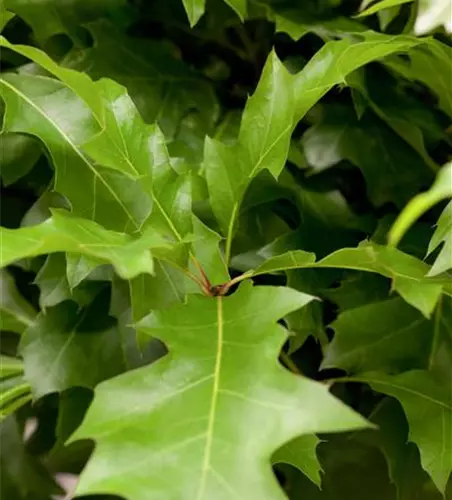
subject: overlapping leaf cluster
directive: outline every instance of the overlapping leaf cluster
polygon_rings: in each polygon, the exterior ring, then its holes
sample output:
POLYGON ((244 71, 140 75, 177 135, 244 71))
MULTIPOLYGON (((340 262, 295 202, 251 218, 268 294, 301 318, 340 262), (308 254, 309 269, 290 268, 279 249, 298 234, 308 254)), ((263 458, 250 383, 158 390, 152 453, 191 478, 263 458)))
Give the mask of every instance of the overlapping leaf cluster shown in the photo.
POLYGON ((78 495, 119 495, 127 499, 341 499, 366 498, 403 500, 448 498, 452 493, 452 176, 450 119, 452 115, 452 43, 443 0, 356 2, 276 2, 177 0, 166 2, 71 2, 8 0, 2 5, 2 106, 1 349, 0 379, 2 498, 48 499, 60 490, 61 472, 76 474, 78 495))

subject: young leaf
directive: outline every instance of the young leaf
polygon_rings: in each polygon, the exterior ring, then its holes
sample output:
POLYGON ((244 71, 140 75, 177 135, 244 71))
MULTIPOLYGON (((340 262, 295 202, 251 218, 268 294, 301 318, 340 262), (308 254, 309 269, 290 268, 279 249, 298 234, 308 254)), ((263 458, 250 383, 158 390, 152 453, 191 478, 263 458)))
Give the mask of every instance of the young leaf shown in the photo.
POLYGON ((236 168, 241 179, 240 185, 244 182, 249 183, 261 170, 266 169, 275 177, 279 175, 284 165, 288 152, 293 125, 292 124, 293 112, 292 77, 273 51, 268 58, 255 93, 248 100, 242 117, 238 140, 238 152, 239 156, 236 168))
POLYGON ((237 209, 237 195, 239 191, 241 180, 241 172, 237 173, 236 170, 240 169, 240 164, 237 159, 236 154, 236 148, 229 145, 224 144, 219 141, 206 137, 204 145, 204 164, 206 180, 209 187, 210 201, 213 212, 218 222, 223 234, 228 234, 231 217, 237 209))
POLYGON ((290 75, 273 52, 269 56, 255 94, 249 100, 244 111, 238 141, 233 154, 213 143, 209 143, 208 154, 216 159, 213 163, 205 162, 206 176, 211 202, 216 207, 215 214, 223 228, 227 225, 226 240, 226 262, 230 261, 232 240, 242 197, 251 180, 262 170, 267 169, 276 177, 280 174, 286 160, 293 128, 311 107, 334 85, 344 82, 346 75, 363 65, 398 51, 406 51, 422 42, 414 38, 400 36, 395 38, 375 33, 366 33, 359 42, 348 39, 328 43, 314 56, 300 73, 294 76, 290 75), (228 202, 222 209, 221 202, 224 198, 228 202), (278 93, 278 105, 275 109, 276 93, 278 93), (236 185, 240 186, 238 192, 234 191, 236 185), (229 181, 226 187, 223 182, 229 181))
POLYGON ((292 128, 293 101, 292 92, 292 78, 273 51, 266 62, 258 87, 254 94, 248 101, 243 114, 237 146, 233 149, 214 141, 207 141, 205 147, 205 158, 204 163, 211 202, 215 214, 226 236, 226 262, 229 261, 232 240, 241 199, 250 181, 263 169, 267 169, 277 178, 285 163, 289 147, 292 128))
POLYGON ((382 10, 382 9, 386 9, 406 3, 413 1, 414 0, 380 0, 374 4, 358 14, 356 17, 363 17, 371 15, 376 13, 382 10))
POLYGON ((84 422, 71 439, 93 438, 97 443, 96 450, 82 476, 77 490, 78 494, 109 492, 141 499, 151 496, 169 496, 208 499, 244 498, 252 491, 256 497, 273 500, 285 497, 271 474, 270 455, 277 447, 298 435, 365 427, 367 422, 329 394, 326 386, 288 373, 275 361, 285 337, 282 329, 274 323, 284 315, 309 302, 313 298, 286 288, 256 287, 246 283, 232 296, 212 298, 190 295, 187 303, 167 311, 154 312, 139 323, 139 327, 151 336, 161 338, 168 346, 170 353, 152 366, 139 369, 100 385, 84 422), (118 437, 127 437, 131 447, 124 449, 118 437), (171 481, 162 482, 161 477, 171 477, 171 481), (165 421, 165 428, 157 423, 165 421), (149 447, 154 450, 150 456, 149 447))
POLYGON ((150 249, 164 251, 170 248, 169 243, 160 236, 151 226, 138 239, 125 234, 107 230, 92 221, 74 217, 62 211, 54 211, 52 217, 39 225, 17 229, 0 228, 2 241, 2 248, 0 264, 3 267, 17 260, 27 257, 57 252, 65 252, 81 254, 98 259, 105 263, 112 263, 119 275, 125 279, 132 278, 141 273, 153 273, 153 263, 150 249))
POLYGON ((437 226, 428 247, 428 254, 432 253, 442 242, 444 244, 433 265, 428 274, 428 276, 436 276, 452 268, 452 202, 450 202, 443 211, 437 223, 437 226))
POLYGON ((151 149, 153 128, 144 123, 126 89, 109 79, 100 79, 96 84, 96 90, 102 98, 105 115, 105 127, 101 133, 94 136, 83 144, 83 150, 97 163, 126 174, 135 179, 140 178, 141 181, 150 181, 152 160, 151 149))
POLYGON ((190 175, 178 175, 171 165, 170 159, 166 145, 164 136, 157 126, 154 126, 150 145, 152 152, 152 196, 154 203, 154 208, 151 219, 153 225, 160 227, 177 241, 181 242, 186 235, 192 230, 192 197, 191 180, 190 175))
POLYGON ((428 371, 415 370, 393 376, 375 372, 361 375, 353 379, 362 382, 370 384, 374 390, 394 397, 400 401, 405 412, 409 426, 409 440, 413 442, 419 447, 422 466, 429 473, 440 492, 444 494, 447 482, 452 469, 452 404, 450 396, 452 390, 451 381, 447 380, 437 381, 428 371))
POLYGON ((372 32, 367 32, 354 39, 347 38, 343 40, 330 42, 324 45, 307 64, 301 72, 294 77, 295 110, 294 115, 295 122, 299 121, 312 106, 330 89, 336 84, 344 83, 347 75, 358 68, 375 60, 381 59, 396 52, 405 52, 424 42, 413 37, 401 36, 394 37, 372 32))
POLYGON ((66 258, 66 276, 69 287, 73 289, 79 285, 84 280, 99 266, 103 264, 103 262, 91 257, 84 255, 67 253, 66 258))
POLYGON ((17 289, 12 276, 5 269, 0 269, 0 329, 4 331, 9 331, 21 334, 28 327, 33 323, 36 313, 33 307, 25 300, 17 289))
MULTIPOLYGON (((193 228, 194 240, 192 244, 193 251, 198 261, 202 263, 203 270, 212 285, 217 285, 225 283, 230 279, 227 266, 226 266, 223 255, 220 249, 220 245, 221 237, 207 226, 195 216, 193 216, 193 228)), ((196 273, 196 266, 192 265, 192 271, 196 273)))
POLYGON ((417 219, 438 202, 448 198, 452 198, 452 162, 445 164, 438 173, 435 181, 429 190, 414 197, 407 205, 399 215, 389 233, 388 239, 390 244, 397 245, 407 231, 417 219))
POLYGON ((198 21, 204 12, 205 6, 205 0, 182 0, 189 20, 190 26, 193 27, 198 21))
POLYGON ((312 24, 312 19, 306 18, 294 19, 291 10, 282 15, 272 14, 270 18, 276 23, 276 32, 282 32, 286 33, 296 42, 308 33, 313 33, 325 40, 337 37, 344 34, 356 33, 360 33, 367 30, 366 26, 352 19, 344 17, 337 17, 333 19, 324 19, 312 24))
POLYGON ((53 308, 49 308, 46 313, 40 313, 31 327, 24 333, 20 346, 20 351, 24 361, 26 379, 31 383, 34 398, 37 399, 49 393, 62 391, 74 386, 80 386, 92 388, 101 381, 116 375, 124 371, 124 360, 118 332, 111 318, 101 314, 99 304, 94 301, 89 308, 81 312, 75 303, 66 301, 53 308))
POLYGON ((422 312, 426 317, 430 316, 443 290, 452 293, 446 277, 439 279, 431 279, 424 277, 430 269, 428 265, 412 256, 404 253, 392 247, 387 247, 364 241, 358 248, 343 248, 315 263, 315 255, 300 250, 288 252, 270 259, 253 271, 253 275, 257 275, 290 269, 309 268, 339 268, 373 272, 383 275, 393 280, 393 287, 408 303, 422 312))

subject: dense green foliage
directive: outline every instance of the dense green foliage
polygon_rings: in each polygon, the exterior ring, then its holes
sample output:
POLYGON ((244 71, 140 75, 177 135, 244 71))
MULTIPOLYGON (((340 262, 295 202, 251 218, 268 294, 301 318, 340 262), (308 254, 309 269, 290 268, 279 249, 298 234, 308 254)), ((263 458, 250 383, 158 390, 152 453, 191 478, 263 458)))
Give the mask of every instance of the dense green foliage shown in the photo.
POLYGON ((4 0, 1 9, 2 47, 1 248, 0 471, 2 500, 47 500, 64 497, 69 473, 77 479, 75 494, 92 498, 140 500, 429 500, 452 499, 452 57, 452 17, 449 0, 349 0, 153 0, 4 0))

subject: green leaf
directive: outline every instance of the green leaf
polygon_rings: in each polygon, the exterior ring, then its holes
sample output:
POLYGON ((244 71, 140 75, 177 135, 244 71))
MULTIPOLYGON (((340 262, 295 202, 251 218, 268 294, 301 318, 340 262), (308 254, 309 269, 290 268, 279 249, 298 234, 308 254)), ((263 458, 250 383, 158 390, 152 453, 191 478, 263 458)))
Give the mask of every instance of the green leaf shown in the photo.
POLYGON ((348 39, 328 43, 314 56, 300 73, 294 76, 290 75, 272 51, 268 58, 256 91, 248 101, 244 111, 237 145, 232 154, 217 144, 210 142, 207 147, 208 159, 214 157, 215 162, 205 161, 206 176, 211 203, 215 207, 214 212, 222 227, 227 226, 226 239, 226 262, 230 261, 232 240, 242 197, 251 180, 262 170, 268 169, 276 178, 280 173, 287 158, 292 132, 295 126, 312 106, 334 85, 344 82, 346 75, 363 65, 396 52, 408 50, 422 42, 414 38, 401 36, 394 38, 367 32, 359 42, 348 39), (225 208, 221 209, 221 200, 226 200, 225 208))
POLYGON ((395 298, 358 307, 342 312, 330 326, 335 332, 334 339, 327 349, 322 365, 325 368, 337 367, 352 373, 357 373, 375 370, 384 370, 394 373, 417 368, 421 369, 427 366, 435 332, 436 322, 427 320, 417 311, 407 304, 400 298, 395 298))
POLYGON ((73 387, 61 393, 59 397, 58 416, 58 420, 55 431, 56 436, 59 444, 63 445, 78 426, 80 425, 93 398, 93 392, 85 388, 77 387, 73 387))
POLYGON ((71 298, 71 291, 66 276, 66 260, 64 254, 56 253, 48 256, 44 264, 37 275, 34 282, 37 284, 40 289, 40 295, 39 304, 41 309, 45 309, 47 307, 51 307, 71 298))
POLYGON ((40 138, 49 150, 56 170, 55 189, 68 199, 75 214, 82 217, 93 218, 107 228, 121 230, 138 230, 149 215, 152 201, 136 182, 108 168, 97 165, 83 154, 80 146, 99 132, 99 125, 90 111, 79 98, 58 81, 43 77, 19 75, 4 75, 0 85, 0 90, 6 103, 7 109, 4 122, 4 131, 28 133, 40 138), (8 110, 20 109, 22 113, 8 112, 8 110), (67 168, 68 163, 72 168, 67 168))
POLYGON ((428 254, 432 253, 441 243, 444 243, 442 248, 435 261, 432 267, 428 272, 428 276, 436 276, 452 268, 452 202, 450 202, 443 211, 437 223, 437 226, 428 247, 428 254))
POLYGON ((440 492, 444 494, 447 482, 452 469, 452 407, 450 395, 452 388, 450 380, 436 380, 429 372, 420 370, 413 370, 394 376, 376 372, 357 376, 354 380, 370 384, 374 390, 394 397, 400 401, 405 412, 409 426, 409 440, 413 442, 419 447, 422 466, 429 473, 440 492))
POLYGON ((227 234, 229 227, 231 214, 236 210, 236 199, 237 193, 240 187, 240 175, 233 170, 240 168, 236 162, 235 149, 229 145, 224 144, 219 141, 206 137, 204 147, 204 160, 206 180, 209 187, 210 199, 212 210, 218 222, 223 234, 227 234))
POLYGON ((239 157, 241 184, 248 178, 248 182, 264 169, 268 169, 276 178, 279 174, 287 157, 292 129, 293 98, 292 93, 292 77, 273 51, 269 57, 262 73, 257 89, 247 102, 242 118, 238 139, 238 153, 243 156, 239 157))
POLYGON ((65 272, 68 285, 70 289, 74 289, 76 287, 84 280, 99 266, 103 264, 103 262, 85 255, 73 254, 66 254, 66 268, 65 272))
POLYGON ((273 454, 272 461, 274 464, 281 463, 285 463, 290 464, 297 468, 303 473, 315 484, 320 487, 321 478, 320 477, 320 473, 321 467, 317 458, 316 449, 320 441, 315 435, 303 435, 305 436, 300 436, 287 443, 273 454))
POLYGON ((244 19, 245 20, 247 13, 247 1, 245 0, 224 0, 226 4, 230 6, 235 12, 243 23, 244 19))
MULTIPOLYGON (((390 244, 397 245, 407 231, 413 224, 418 219, 428 210, 437 203, 448 198, 452 198, 452 162, 445 164, 438 173, 434 183, 429 190, 414 197, 407 205, 399 215, 389 233, 388 239, 390 244)), ((440 243, 438 243, 432 250, 440 243)))
POLYGON ((446 0, 420 0, 414 30, 417 35, 423 35, 430 32, 439 26, 444 26, 448 33, 452 33, 452 22, 450 14, 450 3, 446 0))
POLYGON ((182 302, 184 298, 184 276, 177 270, 163 262, 157 260, 155 266, 155 274, 152 276, 143 274, 135 278, 130 281, 130 289, 133 313, 133 321, 136 322, 141 319, 152 310, 167 308, 175 304, 182 302))
POLYGON ((373 4, 369 7, 363 11, 359 13, 356 17, 363 17, 371 15, 376 13, 382 10, 382 9, 386 9, 406 3, 413 1, 414 0, 382 0, 373 4))
POLYGON ((390 25, 393 20, 397 18, 400 13, 402 6, 398 5, 390 8, 378 11, 377 14, 381 31, 387 31, 388 26, 390 25))
POLYGON ((125 279, 132 278, 141 273, 153 273, 153 263, 150 249, 158 249, 165 254, 165 249, 169 249, 169 244, 151 226, 139 238, 134 238, 126 234, 107 230, 92 221, 75 217, 64 211, 54 211, 52 217, 39 225, 17 229, 11 229, 1 228, 2 248, 0 265, 3 267, 17 260, 27 257, 57 252, 67 252, 81 254, 98 259, 105 263, 113 264, 118 274, 125 279))
POLYGON ((3 2, 0 6, 0 32, 2 32, 7 23, 13 18, 14 18, 15 14, 6 10, 4 3, 3 2))
MULTIPOLYGON (((382 120, 397 134, 418 153, 425 163, 432 171, 437 172, 438 166, 429 155, 426 148, 426 144, 445 139, 445 135, 438 121, 437 110, 427 106, 410 96, 397 87, 397 83, 387 74, 382 72, 381 68, 371 67, 356 71, 347 77, 347 82, 352 88, 352 96, 356 99, 356 90, 362 95, 366 102, 378 117, 382 120), (389 95, 394 96, 395 101, 388 99, 389 95)), ((388 155, 396 156, 389 149, 388 155)), ((386 133, 386 137, 391 137, 386 133)))
MULTIPOLYGON (((377 207, 389 202, 394 202, 402 207, 426 183, 431 181, 432 174, 429 168, 432 161, 428 156, 422 144, 420 148, 422 155, 428 159, 428 163, 385 125, 371 115, 365 114, 359 121, 351 109, 339 106, 335 111, 334 107, 326 116, 324 121, 311 127, 304 135, 302 139, 308 163, 318 172, 335 165, 342 160, 348 160, 361 169, 365 178, 369 197, 377 207)), ((412 146, 411 134, 412 130, 406 130, 405 123, 398 123, 394 126, 405 135, 412 146)), ((414 130, 414 134, 420 134, 420 130, 414 130)))
POLYGON ((13 278, 7 270, 1 269, 0 274, 0 329, 4 331, 9 331, 21 334, 28 327, 33 323, 36 313, 34 309, 23 297, 17 289, 13 278))
POLYGON ((102 305, 95 301, 86 309, 80 312, 78 307, 74 302, 66 301, 55 307, 47 309, 46 313, 40 313, 33 324, 23 335, 20 347, 21 354, 24 360, 25 377, 31 385, 35 400, 53 392, 60 392, 74 386, 93 388, 101 381, 114 376, 124 371, 124 360, 118 332, 112 319, 102 314, 102 305))
POLYGON ((205 9, 205 0, 183 0, 184 7, 186 11, 189 21, 191 28, 195 25, 203 14, 205 9))
MULTIPOLYGON (((223 254, 220 249, 220 243, 222 239, 219 235, 207 226, 195 216, 193 216, 193 232, 195 239, 192 244, 193 252, 197 259, 202 265, 203 271, 207 276, 212 285, 217 285, 222 284, 229 280, 229 276, 228 269, 225 263, 223 254)), ((192 272, 197 272, 195 266, 191 265, 192 272)))
POLYGON ((299 74, 295 75, 294 80, 295 108, 294 116, 297 123, 311 107, 331 88, 337 84, 344 83, 346 76, 353 71, 364 65, 397 52, 405 52, 422 43, 422 41, 411 37, 401 35, 394 37, 372 32, 366 32, 359 37, 326 43, 313 57, 299 74))
POLYGON ((31 26, 37 39, 43 41, 53 35, 63 33, 71 35, 76 39, 76 27, 101 17, 105 17, 115 12, 125 12, 126 1, 122 0, 98 0, 88 3, 83 0, 74 0, 68 5, 62 5, 58 0, 41 0, 29 2, 31 0, 5 0, 6 7, 23 19, 31 26))
POLYGON ((341 312, 358 307, 377 302, 381 302, 387 298, 390 292, 390 284, 387 279, 379 275, 367 273, 351 271, 341 282, 339 286, 325 291, 324 294, 327 298, 337 304, 341 312))
POLYGON ((332 19, 323 19, 316 22, 306 18, 298 20, 293 18, 290 11, 282 15, 273 15, 272 17, 276 24, 276 32, 283 32, 288 34, 292 39, 296 41, 300 39, 308 33, 314 33, 326 41, 342 34, 359 33, 368 30, 365 26, 349 18, 339 17, 332 19))
POLYGON ((279 175, 288 154, 292 129, 293 100, 292 93, 291 77, 273 51, 267 61, 256 91, 248 101, 243 114, 237 145, 234 149, 215 141, 207 140, 205 144, 205 156, 204 163, 212 208, 226 237, 226 263, 230 258, 231 245, 241 199, 248 184, 261 170, 268 169, 275 177, 279 175))
POLYGON ((366 427, 366 421, 331 396, 324 385, 288 373, 275 362, 284 339, 283 330, 274 323, 284 315, 310 301, 311 297, 286 288, 256 287, 246 284, 230 297, 210 298, 190 295, 186 304, 166 311, 155 312, 141 321, 138 327, 163 340, 168 346, 170 353, 157 363, 123 375, 99 386, 85 421, 71 439, 93 438, 97 441, 97 447, 78 485, 77 494, 97 493, 105 491, 142 498, 165 495, 210 498, 246 497, 251 490, 261 499, 284 497, 270 471, 270 456, 275 449, 296 436, 316 432, 366 427), (164 420, 172 432, 165 432, 157 423, 164 420), (126 450, 121 443, 125 435, 132 444, 126 450), (162 475, 173 478, 171 482, 161 483, 162 475), (155 451, 151 456, 148 452, 149 446, 155 451))
POLYGON ((207 134, 218 119, 219 109, 214 90, 211 84, 201 77, 187 65, 179 59, 167 44, 125 36, 117 27, 103 20, 86 25, 94 40, 94 45, 87 49, 71 51, 62 61, 63 65, 87 73, 95 80, 107 77, 126 87, 130 95, 146 123, 157 122, 167 138, 174 138, 183 117, 195 110, 207 134))
POLYGON ((290 251, 278 256, 272 257, 256 269, 253 274, 256 275, 270 273, 290 269, 297 269, 311 267, 315 262, 315 254, 309 252, 305 252, 301 250, 290 251))
POLYGON ((410 80, 420 81, 432 90, 438 96, 439 102, 439 107, 450 117, 452 117, 452 97, 450 90, 449 82, 445 75, 449 74, 452 69, 452 48, 445 44, 431 38, 428 43, 415 48, 409 52, 408 58, 396 57, 391 57, 384 60, 384 64, 399 74, 410 80))
POLYGON ((96 90, 102 98, 105 117, 105 128, 101 133, 96 135, 83 144, 83 150, 97 163, 116 170, 140 181, 149 189, 149 182, 151 178, 152 152, 152 141, 153 127, 145 124, 125 88, 108 79, 100 79, 96 84, 96 90))
MULTIPOLYGON (((339 268, 373 272, 383 275, 393 280, 392 286, 408 303, 422 312, 426 318, 430 316, 445 286, 448 282, 447 277, 435 280, 424 277, 430 268, 427 264, 392 247, 386 247, 364 241, 358 248, 343 248, 315 263, 315 255, 300 250, 296 251, 291 251, 270 259, 255 270, 252 275, 257 275, 290 269, 309 268, 315 267, 322 268, 339 268)), ((450 286, 446 289, 450 294, 450 286)))
POLYGON ((151 142, 151 147, 153 160, 152 173, 152 196, 154 203, 154 209, 151 217, 152 223, 174 237, 177 241, 181 242, 186 235, 192 230, 192 188, 190 175, 178 175, 171 165, 170 159, 163 134, 157 127, 154 127, 151 142))
POLYGON ((39 143, 32 137, 20 134, 1 134, 0 139, 3 145, 0 149, 0 172, 2 180, 5 186, 13 184, 22 177, 29 173, 36 163, 42 152, 39 143))

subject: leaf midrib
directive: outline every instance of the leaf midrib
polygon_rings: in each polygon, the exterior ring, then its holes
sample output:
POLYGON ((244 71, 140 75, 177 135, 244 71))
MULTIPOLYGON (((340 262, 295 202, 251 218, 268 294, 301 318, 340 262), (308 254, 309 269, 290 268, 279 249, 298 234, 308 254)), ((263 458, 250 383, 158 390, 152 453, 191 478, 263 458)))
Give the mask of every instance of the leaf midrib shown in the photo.
POLYGON ((223 336, 224 333, 223 328, 223 307, 222 296, 217 297, 217 349, 214 369, 212 391, 205 444, 201 474, 198 491, 196 498, 197 500, 201 500, 204 494, 207 480, 207 475, 210 468, 211 453, 212 449, 214 425, 215 425, 216 409, 218 397, 220 391, 219 384, 221 369, 222 358, 223 336))

